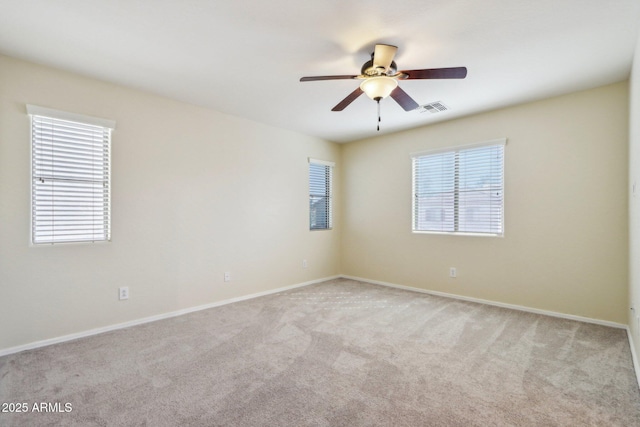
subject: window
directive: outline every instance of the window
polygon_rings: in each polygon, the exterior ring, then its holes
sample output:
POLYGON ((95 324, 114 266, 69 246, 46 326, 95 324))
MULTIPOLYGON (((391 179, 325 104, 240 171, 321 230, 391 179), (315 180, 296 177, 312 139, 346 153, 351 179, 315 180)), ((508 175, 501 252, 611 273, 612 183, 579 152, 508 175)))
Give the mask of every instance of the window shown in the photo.
POLYGON ((413 232, 473 233, 496 235, 503 235, 503 213, 504 209, 503 186, 504 147, 506 139, 446 151, 440 150, 412 155, 413 171, 413 232))
POLYGON ((310 214, 310 230, 323 230, 332 228, 332 175, 334 163, 319 160, 309 159, 309 192, 310 214))
POLYGON ((27 110, 31 117, 32 173, 32 242, 36 244, 49 243, 110 241, 110 134, 116 123, 111 121, 28 105, 27 110))

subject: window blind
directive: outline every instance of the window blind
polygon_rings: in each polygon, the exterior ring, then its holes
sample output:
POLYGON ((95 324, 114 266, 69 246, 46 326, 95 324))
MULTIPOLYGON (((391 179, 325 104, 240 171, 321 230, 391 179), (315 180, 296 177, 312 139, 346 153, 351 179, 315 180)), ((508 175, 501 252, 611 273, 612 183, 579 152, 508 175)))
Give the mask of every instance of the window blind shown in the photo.
POLYGON ((332 229, 332 175, 333 163, 309 159, 309 186, 310 220, 310 230, 332 229))
POLYGON ((110 216, 110 153, 111 129, 103 126, 34 114, 31 108, 32 166, 32 243, 90 242, 111 240, 110 216))
POLYGON ((504 141, 493 144, 413 156, 414 195, 413 212, 413 231, 419 231, 473 233, 503 235, 504 191, 504 141))

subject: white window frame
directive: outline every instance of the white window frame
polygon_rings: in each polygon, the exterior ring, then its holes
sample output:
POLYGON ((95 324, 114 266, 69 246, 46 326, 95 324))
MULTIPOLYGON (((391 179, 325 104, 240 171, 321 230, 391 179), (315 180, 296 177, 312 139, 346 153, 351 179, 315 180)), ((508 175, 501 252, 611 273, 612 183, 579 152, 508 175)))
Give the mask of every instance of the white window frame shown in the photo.
POLYGON ((48 245, 66 243, 86 243, 107 242, 111 240, 111 133, 115 128, 115 121, 32 105, 26 105, 30 118, 31 166, 31 245, 48 245), (58 135, 44 134, 46 121, 51 126, 59 126, 58 135), (67 215, 55 215, 56 209, 60 209, 60 203, 69 203, 67 215), (59 132, 61 127, 67 127, 73 134, 67 133, 67 140, 63 142, 64 137, 59 132), (89 160, 88 152, 97 154, 97 160, 89 160), (97 139, 88 138, 88 132, 95 132, 97 139), (45 144, 50 148, 50 152, 42 151, 45 144), (86 172, 94 167, 97 174, 86 172), (56 171, 56 156, 62 156, 57 161, 58 170, 56 171), (91 187, 100 189, 95 193, 91 187), (78 213, 83 213, 84 218, 79 217, 78 213), (67 150, 63 155, 60 150, 67 150), (76 140, 71 142, 71 136, 76 140))
POLYGON ((333 216, 332 212, 333 208, 333 175, 335 164, 334 162, 327 161, 310 158, 308 158, 309 168, 308 172, 309 194, 309 227, 310 231, 329 230, 333 229, 333 216), (326 192, 323 194, 316 194, 312 193, 311 182, 310 184, 311 176, 311 165, 321 166, 325 167, 325 170, 328 174, 327 180, 328 180, 326 192), (326 222, 326 226, 319 227, 313 225, 317 222, 315 222, 313 216, 314 212, 311 206, 314 197, 326 197, 325 208, 326 206, 326 222))
MULTIPOLYGON (((507 138, 499 138, 499 139, 464 145, 411 153, 412 171, 412 216, 411 220, 412 228, 412 232, 418 234, 435 234, 458 235, 504 237, 504 190, 505 186, 504 177, 505 147, 507 142, 507 138), (502 146, 503 150, 502 155, 502 163, 500 172, 501 178, 501 189, 500 224, 500 232, 471 231, 459 231, 458 227, 460 211, 458 205, 454 205, 454 231, 449 231, 427 230, 417 228, 417 198, 418 198, 416 186, 416 159, 425 156, 448 153, 458 153, 462 151, 475 149, 490 146, 502 146)), ((457 184, 456 182, 455 199, 459 197, 457 184)))

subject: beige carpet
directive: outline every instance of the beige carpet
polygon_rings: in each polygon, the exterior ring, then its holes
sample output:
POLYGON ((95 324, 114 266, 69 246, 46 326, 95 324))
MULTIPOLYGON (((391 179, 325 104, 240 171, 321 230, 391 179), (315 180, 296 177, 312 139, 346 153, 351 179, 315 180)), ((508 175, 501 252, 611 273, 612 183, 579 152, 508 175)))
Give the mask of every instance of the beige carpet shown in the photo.
POLYGON ((0 358, 0 402, 25 402, 30 406, 27 413, 0 413, 1 426, 67 425, 72 426, 464 426, 640 426, 640 397, 625 331, 617 329, 525 313, 340 279, 291 291, 0 358), (53 409, 63 410, 68 402, 72 412, 31 412, 34 402, 53 402, 53 409))

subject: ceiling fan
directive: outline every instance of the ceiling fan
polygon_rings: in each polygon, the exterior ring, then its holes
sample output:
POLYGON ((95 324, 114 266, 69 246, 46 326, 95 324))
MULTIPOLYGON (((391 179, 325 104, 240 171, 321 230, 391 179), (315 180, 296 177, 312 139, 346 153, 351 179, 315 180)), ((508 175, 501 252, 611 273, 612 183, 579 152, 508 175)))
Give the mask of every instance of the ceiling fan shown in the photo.
POLYGON ((342 111, 363 93, 378 103, 378 122, 380 122, 380 100, 390 96, 407 112, 418 108, 418 103, 399 87, 398 80, 413 79, 464 79, 468 73, 466 67, 441 68, 397 71, 397 67, 394 59, 397 49, 396 45, 376 44, 370 60, 363 64, 360 75, 341 75, 301 77, 300 82, 327 80, 355 79, 362 80, 361 85, 335 106, 331 111, 342 111))

